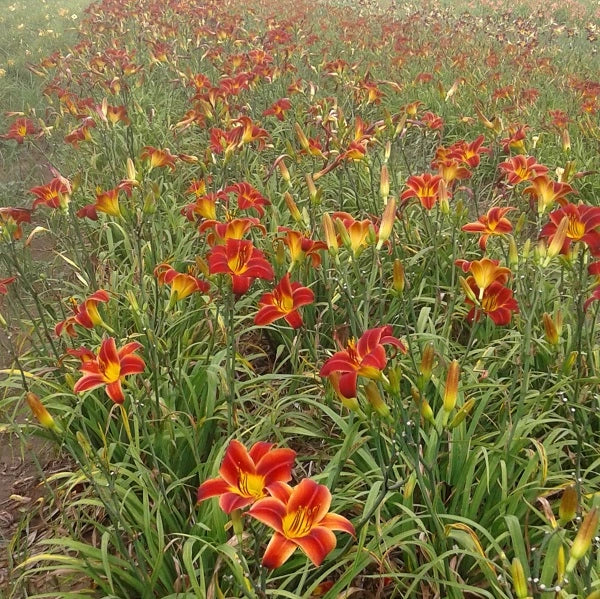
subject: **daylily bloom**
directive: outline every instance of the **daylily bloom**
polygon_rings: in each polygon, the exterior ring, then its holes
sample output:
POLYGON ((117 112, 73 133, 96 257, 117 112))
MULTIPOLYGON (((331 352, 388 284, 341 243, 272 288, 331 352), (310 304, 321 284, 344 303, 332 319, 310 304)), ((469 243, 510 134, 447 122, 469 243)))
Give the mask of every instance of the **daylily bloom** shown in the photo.
POLYGON ((163 167, 167 166, 171 171, 175 171, 175 162, 176 156, 171 154, 168 148, 160 149, 150 146, 145 146, 140 157, 149 161, 151 170, 156 167, 163 167))
POLYGON ((232 287, 234 294, 241 295, 247 292, 255 277, 267 280, 272 280, 274 275, 273 269, 260 250, 256 249, 251 240, 226 239, 225 245, 217 245, 211 249, 208 256, 209 268, 211 274, 221 273, 230 275, 232 280, 232 287))
POLYGON ((0 295, 6 295, 8 292, 8 285, 12 283, 16 280, 15 276, 7 278, 3 279, 0 279, 0 295))
POLYGON ((127 111, 126 107, 122 105, 118 106, 107 105, 106 117, 113 125, 120 121, 125 125, 130 125, 130 120, 127 115, 127 111))
POLYGON ((353 216, 346 212, 336 212, 331 215, 336 227, 343 237, 346 244, 351 250, 356 257, 368 243, 369 232, 374 229, 372 222, 367 219, 360 221, 355 220, 353 216))
POLYGON ((325 377, 336 371, 342 373, 339 382, 340 392, 347 398, 356 397, 357 378, 359 375, 371 379, 380 379, 387 362, 384 345, 390 344, 399 349, 402 353, 406 353, 407 349, 403 343, 392 335, 393 329, 389 324, 385 326, 366 330, 357 343, 353 338, 348 342, 345 349, 337 352, 325 362, 320 371, 320 376, 325 377))
POLYGON ((429 173, 421 175, 414 175, 409 177, 406 183, 408 189, 402 193, 401 198, 403 202, 411 198, 418 198, 424 208, 430 211, 439 198, 440 184, 442 177, 441 175, 433 175, 429 173))
POLYGON ((509 323, 512 316, 512 312, 519 312, 517 301, 513 297, 513 292, 498 281, 494 281, 480 293, 480 289, 477 285, 473 277, 469 277, 466 282, 470 290, 465 301, 469 304, 474 304, 467 316, 468 321, 479 320, 483 312, 487 314, 496 325, 505 325, 509 323), (480 299, 477 306, 469 295, 480 299))
POLYGON ((290 269, 296 262, 303 261, 305 257, 310 258, 312 263, 313 268, 319 267, 321 263, 321 256, 320 251, 327 249, 327 244, 323 241, 315 241, 305 236, 300 231, 295 231, 286 227, 279 227, 279 232, 284 232, 285 236, 281 238, 282 242, 289 248, 291 259, 290 269))
POLYGON ((456 158, 473 168, 477 167, 480 163, 481 154, 490 152, 489 148, 482 147, 482 145, 485 140, 484 136, 482 134, 472 142, 467 144, 465 141, 458 142, 452 145, 450 149, 449 157, 456 158))
POLYGON ((566 236, 560 252, 562 254, 568 253, 571 243, 581 241, 587 244, 592 255, 596 256, 600 255, 600 207, 593 206, 589 206, 581 204, 577 205, 568 203, 561 208, 549 214, 550 222, 545 225, 541 230, 540 237, 548 237, 550 244, 564 216, 568 218, 568 223, 566 231, 566 236))
POLYGON ((507 176, 508 183, 514 185, 524 181, 531 180, 548 172, 548 167, 537 163, 535 158, 532 156, 517 155, 504 162, 500 163, 498 166, 507 176))
POLYGON ((284 121, 285 112, 290 109, 291 109, 292 105, 288 98, 282 98, 274 103, 267 109, 263 112, 263 116, 274 116, 280 121, 284 121))
POLYGON ((80 147, 79 146, 79 142, 84 141, 90 141, 92 138, 91 134, 89 130, 96 127, 96 122, 90 117, 88 117, 83 120, 81 125, 66 136, 65 135, 64 142, 71 144, 76 148, 80 147))
POLYGON ((98 190, 96 197, 96 202, 94 206, 97 212, 101 212, 116 217, 120 217, 122 216, 119 204, 119 197, 118 199, 119 187, 104 191, 98 190))
POLYGON ((65 209, 70 199, 70 195, 72 191, 71 185, 67 179, 63 177, 55 177, 48 184, 32 188, 29 191, 36 196, 32 206, 35 209, 39 204, 43 204, 51 208, 55 209, 60 207, 65 209))
POLYGON ((472 173, 456 159, 448 158, 447 159, 435 161, 432 163, 432 167, 438 169, 439 173, 449 187, 454 181, 471 178, 472 173))
POLYGON ((355 536, 355 529, 347 518, 329 511, 332 497, 328 488, 310 479, 304 479, 294 489, 285 483, 275 483, 270 490, 272 496, 260 500, 253 505, 249 511, 250 516, 274 529, 275 533, 268 545, 261 564, 266 568, 273 569, 279 567, 287 561, 299 546, 314 564, 318 567, 337 544, 333 530, 343 531, 355 536))
POLYGON ((266 235, 266 230, 257 218, 245 217, 247 218, 236 218, 222 222, 214 220, 206 220, 201 223, 198 228, 199 234, 211 229, 211 232, 206 235, 207 242, 210 246, 221 245, 225 243, 227 239, 242 239, 251 228, 256 227, 260 229, 266 235))
POLYGON ((271 204, 269 200, 263 196, 260 192, 249 184, 244 182, 245 183, 236 183, 225 188, 223 194, 236 193, 238 210, 244 210, 255 209, 258 213, 260 217, 264 216, 264 211, 263 206, 267 206, 271 204))
POLYGON ((508 267, 499 267, 499 261, 486 258, 480 260, 471 261, 459 260, 455 261, 456 266, 458 266, 465 272, 470 272, 472 276, 468 277, 467 281, 470 285, 470 279, 473 279, 474 284, 479 290, 478 299, 481 300, 485 289, 494 282, 498 282, 502 284, 506 283, 512 273, 508 267))
POLYGON ((219 470, 220 477, 207 480, 199 486, 196 499, 200 502, 212 497, 220 496, 219 504, 222 510, 228 514, 234 510, 243 508, 267 496, 274 484, 283 484, 292 479, 291 472, 296 455, 293 450, 284 448, 273 448, 273 444, 264 442, 256 442, 249 451, 237 440, 232 440, 226 450, 223 461, 219 470))
POLYGON ((522 153, 525 153, 525 146, 524 141, 526 137, 527 126, 521 126, 515 125, 508 128, 509 136, 500 141, 504 152, 508 153, 512 150, 522 153))
POLYGON ((166 263, 161 263, 155 267, 154 274, 157 278, 160 285, 169 285, 171 289, 170 305, 196 292, 207 293, 210 288, 209 283, 200 279, 190 274, 178 272, 166 263))
POLYGON ((105 303, 109 301, 110 297, 107 291, 100 289, 84 300, 81 304, 77 305, 75 300, 72 300, 74 303, 73 309, 74 315, 58 323, 55 327, 55 335, 60 336, 64 329, 70 337, 76 337, 77 335, 74 329, 74 325, 77 324, 87 329, 92 329, 97 325, 106 327, 104 322, 98 311, 98 303, 105 303))
POLYGON ((260 308, 254 319, 255 324, 262 326, 269 324, 280 318, 284 318, 289 325, 294 329, 299 328, 302 324, 302 319, 298 311, 299 307, 310 304, 314 301, 314 295, 313 291, 297 282, 290 283, 290 274, 286 273, 273 292, 265 293, 259 301, 260 308))
POLYGON ((143 346, 137 342, 130 342, 117 351, 115 339, 109 336, 103 340, 97 356, 93 359, 87 359, 81 363, 80 371, 85 375, 78 380, 74 387, 74 392, 78 393, 104 386, 107 394, 115 403, 123 403, 125 398, 121 384, 125 376, 141 373, 145 370, 144 360, 134 353, 143 346))
POLYGON ((3 139, 14 139, 18 144, 22 144, 25 138, 30 135, 34 135, 40 131, 31 120, 26 118, 19 118, 13 123, 12 123, 7 133, 0 136, 3 139))
POLYGON ((513 228, 511 223, 504 215, 515 208, 512 207, 494 207, 489 209, 486 215, 481 215, 477 221, 466 224, 462 226, 461 230, 466 232, 475 233, 480 233, 479 246, 482 251, 485 251, 489 236, 497 235, 501 236, 511 232, 513 228))
POLYGON ((195 202, 187 205, 181 210, 181 213, 186 216, 187 219, 193 222, 199 217, 205 219, 212 220, 216 220, 216 202, 222 197, 213 193, 208 193, 210 194, 198 196, 195 202))
POLYGON ((540 175, 531 180, 530 184, 527 188, 523 190, 523 195, 528 194, 533 199, 537 200, 538 214, 543 214, 547 208, 551 207, 556 202, 564 206, 569 202, 564 197, 570 193, 575 193, 575 190, 567 183, 553 181, 546 175, 540 175))
POLYGON ((13 239, 18 240, 22 238, 22 229, 21 224, 25 222, 31 222, 31 210, 21 208, 5 207, 0 207, 0 233, 6 231, 13 239))

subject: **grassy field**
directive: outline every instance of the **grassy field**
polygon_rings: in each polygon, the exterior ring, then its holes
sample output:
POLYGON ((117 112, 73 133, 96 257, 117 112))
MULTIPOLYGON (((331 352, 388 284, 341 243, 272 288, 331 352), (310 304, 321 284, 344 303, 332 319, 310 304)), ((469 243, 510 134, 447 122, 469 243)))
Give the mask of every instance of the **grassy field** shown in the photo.
POLYGON ((598 6, 577 0, 553 5, 539 0, 402 3, 284 0, 100 0, 85 14, 82 3, 16 3, 2 8, 3 41, 0 134, 0 344, 8 363, 0 375, 0 412, 8 417, 2 433, 52 443, 65 459, 44 480, 44 491, 6 497, 23 518, 7 540, 6 597, 83 599, 302 598, 598 599, 600 595, 600 343, 600 144, 599 17, 598 6))

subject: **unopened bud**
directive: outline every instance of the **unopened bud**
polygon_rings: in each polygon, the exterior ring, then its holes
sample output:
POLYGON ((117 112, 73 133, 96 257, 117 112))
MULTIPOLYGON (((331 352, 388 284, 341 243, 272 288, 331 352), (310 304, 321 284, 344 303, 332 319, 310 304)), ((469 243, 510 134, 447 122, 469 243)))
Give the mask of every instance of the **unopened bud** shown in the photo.
POLYGON ((384 163, 381 168, 380 187, 380 194, 383 200, 386 201, 389 195, 390 189, 390 183, 388 166, 384 163))
POLYGON ((518 251, 515 239, 512 235, 508 235, 509 247, 509 257, 508 261, 509 263, 509 267, 514 270, 518 267, 519 260, 518 251))
POLYGON ((560 253, 565 243, 569 221, 568 216, 564 216, 561 221, 555 233, 552 237, 551 241, 547 249, 546 256, 543 262, 544 267, 548 266, 551 260, 560 253))
POLYGON ((283 241, 279 238, 276 243, 275 260, 276 263, 281 266, 285 263, 285 247, 283 241))
POLYGON ((315 204, 319 203, 321 195, 321 191, 317 189, 314 183, 313 179, 310 174, 305 174, 305 178, 309 193, 309 196, 312 203, 315 204))
POLYGON ((571 521, 575 517, 578 506, 578 495, 574 485, 567 486, 563 492, 563 493, 559 507, 559 522, 563 525, 571 521))
POLYGON ((446 414, 444 419, 447 419, 447 415, 453 410, 456 404, 458 393, 458 387, 460 371, 460 366, 458 360, 454 359, 451 363, 448 370, 446 380, 443 402, 443 409, 446 414))
POLYGON ((595 535, 598 524, 599 516, 598 508, 592 508, 585 517, 571 548, 569 560, 566 569, 566 573, 570 574, 579 560, 584 557, 588 550, 595 535))
POLYGON ((431 342, 426 344, 425 348, 423 349, 421 361, 419 368, 418 386, 422 390, 430 379, 431 378, 435 353, 434 345, 431 342))
POLYGON ((322 221, 325 239, 329 252, 334 256, 338 254, 338 243, 334 225, 332 219, 328 213, 324 213, 322 221))
POLYGON ((278 168, 282 177, 284 181, 290 184, 291 180, 290 174, 288 169, 283 160, 282 160, 278 162, 278 168))
POLYGON ((449 428, 453 429, 459 426, 466 418, 472 410, 475 404, 475 400, 471 398, 467 400, 461 408, 457 412, 449 424, 449 428))
POLYGON ((567 129, 564 129, 561 134, 562 144, 563 151, 568 153, 571 149, 571 144, 570 137, 569 133, 567 129))
POLYGON ((435 419, 433 411, 428 401, 422 395, 416 387, 411 387, 411 393, 412 399, 419 408, 420 414, 424 420, 430 422, 431 424, 435 424, 435 419))
POLYGON ((388 240, 392 233, 396 215, 396 201, 392 196, 387 202, 383 214, 378 234, 378 239, 376 249, 380 250, 383 244, 388 240))
POLYGON ((390 412, 388 407, 385 403, 382 397, 378 387, 376 383, 370 380, 365 387, 365 393, 368 401, 372 408, 382 417, 386 418, 389 416, 390 412))
POLYGON ((393 288, 398 294, 402 294, 405 287, 405 274, 404 267, 400 259, 396 258, 393 264, 393 288))
POLYGON ((524 212, 522 212, 515 226, 515 235, 519 235, 525 225, 527 221, 527 214, 524 212))
POLYGON ((60 429, 50 414, 41 402, 38 396, 31 392, 27 392, 26 396, 26 400, 34 416, 43 427, 58 433, 60 429))
POLYGON ((284 197, 285 203, 293 218, 296 222, 301 223, 303 219, 301 214, 294 200, 289 192, 285 192, 284 197))
POLYGON ((556 346, 559 342, 559 333, 558 328, 556 324, 551 315, 545 312, 543 315, 543 321, 546 341, 550 344, 556 346))
POLYGON ((523 567, 519 559, 515 557, 512 562, 511 567, 511 571, 515 593, 518 599, 528 599, 529 596, 528 591, 527 583, 523 567))

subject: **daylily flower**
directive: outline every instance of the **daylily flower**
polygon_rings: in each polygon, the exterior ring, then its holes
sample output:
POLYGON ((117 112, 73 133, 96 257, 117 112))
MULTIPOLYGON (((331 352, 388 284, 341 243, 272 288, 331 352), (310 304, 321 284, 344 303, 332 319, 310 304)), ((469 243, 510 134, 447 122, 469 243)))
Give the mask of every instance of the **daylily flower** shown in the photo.
POLYGON ((453 144, 450 149, 449 157, 456 158, 465 163, 472 168, 477 167, 480 163, 481 154, 490 152, 489 148, 482 147, 482 145, 485 140, 484 136, 481 135, 469 144, 463 141, 453 144))
POLYGON ((145 370, 145 361, 134 353, 143 346, 137 342, 130 342, 117 351, 115 339, 109 336, 103 340, 97 356, 93 359, 87 359, 81 363, 80 370, 85 375, 78 380, 74 387, 74 392, 78 393, 104 386, 107 394, 115 403, 123 403, 125 399, 121 384, 125 376, 141 373, 145 370))
POLYGON ((8 285, 12 283, 16 280, 15 276, 7 278, 3 279, 0 279, 0 295, 6 295, 8 292, 8 285))
POLYGON ((454 181, 471 178, 472 173, 456 159, 448 158, 443 160, 435 161, 432 163, 432 167, 437 169, 439 173, 449 187, 454 181))
POLYGON ((43 204, 50 208, 65 208, 70 200, 70 195, 72 191, 71 185, 67 179, 63 177, 55 177, 48 184, 32 188, 29 191, 36 196, 32 206, 35 209, 39 204, 43 204))
POLYGON ((505 153, 508 153, 512 150, 522 153, 525 153, 525 146, 524 141, 526 137, 527 126, 514 125, 509 127, 508 131, 509 135, 508 137, 501 140, 500 142, 505 153))
POLYGON ((175 171, 175 162, 176 156, 171 154, 168 148, 160 149, 150 146, 145 146, 140 156, 141 158, 149 161, 151 170, 156 167, 168 167, 171 171, 175 171))
POLYGON ((165 263, 161 263, 155 267, 154 274, 157 278, 160 285, 168 285, 171 287, 170 306, 196 292, 207 293, 210 288, 209 283, 200 279, 190 274, 178 272, 169 265, 165 263))
POLYGON ((297 262, 303 261, 305 257, 310 258, 312 263, 313 268, 319 267, 321 263, 321 256, 320 251, 327 249, 327 244, 323 241, 315 241, 305 236, 300 232, 284 227, 279 227, 279 232, 284 232, 285 236, 281 238, 283 242, 288 248, 290 252, 291 260, 290 268, 297 262))
POLYGON ((472 304, 473 306, 467 316, 467 320, 471 321, 480 319, 483 313, 487 314, 496 325, 505 325, 511 322, 512 312, 518 312, 519 308, 517 302, 513 297, 513 292, 498 281, 494 281, 481 292, 473 277, 468 277, 466 284, 470 290, 465 300, 467 304, 472 304), (469 297, 480 298, 477 304, 469 297))
POLYGON ((267 280, 272 280, 274 275, 273 269, 260 250, 256 249, 250 240, 227 239, 224 245, 217 245, 211 249, 208 256, 209 268, 211 274, 221 273, 230 275, 232 280, 232 287, 234 294, 241 295, 247 292, 255 277, 267 280))
POLYGON ((263 112, 263 116, 274 116, 280 121, 284 121, 285 112, 290 109, 291 109, 292 105, 288 98, 283 98, 278 100, 274 103, 267 109, 263 112))
POLYGON ((207 480, 199 486, 196 499, 200 502, 212 497, 220 496, 219 504, 222 510, 228 514, 234 510, 243 508, 267 496, 274 484, 283 484, 292 479, 291 472, 296 455, 293 450, 284 448, 273 449, 273 444, 264 442, 256 442, 249 451, 237 440, 232 440, 228 446, 219 471, 220 477, 207 480))
POLYGON ((481 300, 485 289, 494 282, 498 282, 502 284, 506 283, 512 273, 508 267, 499 267, 499 261, 486 258, 481 259, 483 260, 467 261, 458 259, 454 263, 461 268, 464 272, 470 272, 472 276, 468 277, 467 281, 470 285, 470 279, 473 279, 474 284, 479 290, 478 299, 481 300))
POLYGON ((190 221, 194 222, 198 217, 214 221, 216 218, 216 202, 222 197, 213 193, 208 193, 210 194, 197 196, 196 202, 186 205, 180 212, 190 221))
POLYGON ((238 210, 244 210, 255 209, 258 213, 260 217, 264 216, 264 211, 263 206, 267 206, 271 204, 269 200, 263 196, 260 192, 249 184, 244 182, 245 183, 236 183, 225 188, 223 194, 236 193, 238 210))
POLYGON ((109 301, 110 297, 107 291, 100 289, 84 300, 81 304, 77 305, 75 300, 71 300, 76 304, 73 307, 74 315, 58 323, 55 327, 55 335, 60 336, 64 329, 70 337, 77 337, 76 333, 73 325, 78 324, 87 329, 93 329, 96 325, 107 327, 99 313, 98 308, 98 303, 105 303, 109 301))
POLYGON ((480 233, 479 246, 482 251, 485 251, 489 236, 497 235, 502 236, 514 230, 511 223, 504 215, 515 209, 512 207, 494 207, 489 209, 486 215, 481 215, 477 221, 466 224, 462 226, 461 230, 466 232, 475 233, 480 233))
POLYGON ((550 222, 545 225, 541 230, 540 237, 547 237, 550 244, 564 216, 568 218, 568 223, 566 231, 566 237, 560 252, 562 255, 568 253, 571 243, 581 241, 587 244, 592 255, 596 256, 600 255, 600 207, 583 205, 583 204, 576 205, 568 203, 561 208, 549 214, 550 222))
POLYGON ((374 227, 371 221, 367 219, 360 221, 355 220, 353 216, 346 212, 336 212, 331 215, 332 219, 338 230, 343 236, 346 245, 350 248, 355 257, 368 245, 368 239, 370 231, 374 231, 374 227))
POLYGON ((299 546, 315 566, 319 566, 336 545, 334 530, 343 531, 355 536, 355 529, 347 518, 329 511, 332 497, 328 488, 310 479, 304 479, 294 489, 285 483, 275 483, 270 490, 272 496, 257 501, 248 512, 250 516, 274 529, 275 533, 268 545, 261 564, 266 568, 273 569, 279 567, 287 561, 299 546))
POLYGON ((294 329, 299 328, 302 324, 302 319, 298 311, 299 307, 310 304, 314 301, 314 294, 312 290, 303 286, 299 282, 290 283, 290 274, 286 273, 273 292, 265 293, 259 301, 260 308, 254 319, 255 324, 262 326, 269 324, 280 318, 284 318, 289 325, 294 329))
POLYGON ((3 139, 14 139, 18 144, 22 144, 25 138, 28 136, 37 134, 39 131, 34 122, 26 118, 19 118, 14 122, 12 123, 7 133, 0 136, 3 139))
POLYGON ((500 163, 498 166, 506 175, 509 184, 514 185, 524 181, 531 180, 548 172, 548 167, 537 163, 535 158, 532 156, 517 155, 504 162, 500 163))
POLYGON ((212 231, 206 235, 207 242, 211 247, 217 245, 222 245, 229 239, 243 239, 244 235, 253 227, 259 228, 266 235, 266 230, 257 218, 245 217, 247 218, 236 218, 222 222, 214 220, 206 220, 201 223, 198 228, 199 234, 208 230, 212 231))
POLYGON ((440 186, 442 179, 442 175, 433 175, 429 173, 421 175, 414 175, 409 177, 406 183, 407 189, 401 196, 402 203, 411 198, 417 198, 425 209, 431 210, 436 202, 439 198, 440 186))
POLYGON ((564 206, 569 202, 564 197, 571 193, 575 193, 575 190, 567 183, 553 181, 546 175, 540 175, 531 180, 530 184, 527 188, 523 190, 523 194, 530 195, 532 199, 537 200, 538 214, 542 214, 556 202, 564 206))
POLYGON ((91 141, 92 137, 89 130, 96 127, 95 121, 91 117, 87 117, 83 120, 81 125, 66 136, 65 135, 64 141, 67 143, 72 144, 75 148, 79 148, 79 142, 84 141, 91 141))
POLYGON ((31 210, 21 208, 5 207, 0 207, 0 233, 6 231, 15 240, 21 239, 22 235, 22 229, 21 224, 25 222, 31 222, 31 210))
POLYGON ((357 343, 352 338, 344 350, 337 352, 325 362, 319 373, 322 377, 328 376, 333 372, 342 372, 339 382, 340 392, 347 398, 356 397, 357 378, 359 375, 371 379, 380 379, 387 362, 384 345, 390 344, 399 349, 402 353, 406 353, 407 349, 403 343, 392 335, 393 329, 390 325, 366 330, 357 343))

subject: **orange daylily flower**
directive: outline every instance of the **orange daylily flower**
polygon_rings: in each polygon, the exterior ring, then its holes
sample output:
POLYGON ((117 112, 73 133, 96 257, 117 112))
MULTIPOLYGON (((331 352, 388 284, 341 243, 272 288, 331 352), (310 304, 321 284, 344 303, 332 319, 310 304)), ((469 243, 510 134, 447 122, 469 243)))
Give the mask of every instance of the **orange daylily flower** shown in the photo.
POLYGON ((531 156, 525 156, 520 154, 511 158, 508 160, 497 165, 507 176, 508 183, 514 185, 524 181, 530 180, 546 173, 549 169, 545 166, 537 163, 535 158, 531 156))
POLYGON ((36 208, 39 204, 43 204, 50 208, 56 209, 60 207, 65 209, 70 200, 70 195, 72 191, 71 185, 67 179, 63 177, 54 177, 48 184, 32 188, 29 190, 36 198, 33 203, 32 207, 36 208))
POLYGON ((211 274, 226 274, 231 277, 233 294, 240 295, 246 293, 255 278, 259 278, 272 281, 274 275, 273 269, 260 250, 256 249, 250 240, 232 239, 226 239, 225 244, 216 246, 211 249, 208 256, 209 270, 211 274))
POLYGON ((80 371, 85 375, 75 383, 74 392, 78 393, 104 386, 107 394, 115 403, 123 403, 125 399, 121 384, 125 376, 141 373, 145 370, 145 361, 134 353, 143 346, 137 342, 130 342, 117 351, 115 339, 110 337, 103 340, 97 356, 92 359, 88 358, 81 362, 80 371))
POLYGON ((406 183, 408 189, 402 193, 401 200, 404 202, 411 198, 418 198, 424 208, 428 210, 431 210, 439 198, 440 188, 440 183, 442 180, 442 175, 433 175, 429 173, 421 175, 414 175, 409 177, 406 183))
POLYGON ((461 268, 465 272, 470 272, 471 276, 466 280, 469 284, 471 278, 479 291, 476 297, 481 301, 485 289, 494 282, 498 282, 502 284, 507 282, 512 273, 508 267, 499 267, 499 261, 486 258, 474 261, 456 260, 455 264, 461 268))
POLYGON ((257 218, 245 217, 247 218, 236 218, 222 222, 214 220, 207 220, 201 223, 197 230, 202 233, 208 230, 212 230, 207 236, 207 242, 210 246, 221 245, 229 239, 243 239, 244 235, 253 227, 259 228, 266 235, 266 230, 257 218))
POLYGON ((482 251, 485 251, 489 237, 495 235, 504 235, 511 232, 513 229, 511 222, 503 216, 515 208, 511 207, 494 207, 488 210, 487 214, 480 216, 478 220, 474 222, 468 223, 462 226, 461 230, 466 232, 475 233, 480 233, 479 246, 482 251))
POLYGON ((6 231, 15 240, 21 239, 23 233, 21 224, 25 222, 30 223, 31 219, 32 210, 20 208, 6 207, 0 207, 0 233, 6 231))
POLYGON ((248 183, 243 182, 230 185, 224 189, 223 194, 236 193, 238 210, 246 210, 255 209, 258 213, 260 217, 264 216, 264 211, 263 206, 267 206, 271 204, 269 200, 263 196, 260 192, 248 183))
POLYGON ((22 144, 27 136, 36 135, 39 131, 34 122, 26 118, 18 118, 9 128, 8 133, 0 135, 1 139, 14 139, 18 144, 22 144))
POLYGON ((114 188, 105 192, 100 191, 97 193, 95 207, 96 211, 117 217, 122 217, 120 209, 118 196, 119 190, 118 188, 114 188))
POLYGON ((263 116, 274 116, 280 121, 284 121, 285 112, 290 109, 291 109, 292 105, 289 99, 283 98, 278 100, 274 103, 267 109, 263 112, 263 116))
POLYGON ((581 241, 588 245, 592 256, 600 256, 600 207, 583 205, 583 204, 576 205, 568 203, 561 208, 549 214, 550 222, 545 224, 540 233, 540 237, 547 237, 550 244, 555 235, 563 218, 566 217, 568 220, 565 239, 560 252, 562 255, 568 253, 571 243, 581 241))
POLYGON ((404 354, 408 350, 401 341, 392 335, 393 330, 390 325, 384 326, 367 330, 357 342, 353 339, 348 342, 345 349, 337 352, 325 362, 318 374, 322 377, 330 376, 334 371, 342 373, 339 382, 339 388, 342 395, 347 398, 356 397, 357 392, 356 388, 358 375, 371 379, 379 379, 387 363, 384 345, 392 345, 404 354))
POLYGON ((191 274, 179 272, 166 263, 161 263, 154 268, 154 276, 157 278, 160 285, 168 285, 171 287, 170 306, 196 292, 207 293, 211 286, 205 281, 199 279, 191 274))
POLYGON ((487 314, 496 325, 505 325, 511 322, 512 312, 518 312, 519 308, 517 303, 513 296, 513 292, 497 280, 494 281, 482 291, 477 285, 473 277, 468 277, 466 284, 470 290, 465 300, 467 304, 472 304, 473 307, 467 315, 467 320, 471 321, 480 319, 483 313, 487 314), (480 297, 477 304, 471 299, 470 295, 476 298, 480 297))
POLYGON ((433 168, 437 168, 439 173, 449 187, 454 181, 459 180, 467 179, 471 177, 472 173, 458 161, 449 157, 448 159, 434 161, 432 164, 433 168))
POLYGON ((284 318, 289 325, 295 329, 300 327, 303 323, 302 319, 298 311, 299 307, 313 303, 314 299, 314 294, 312 290, 296 282, 290 283, 290 274, 286 273, 277 286, 272 292, 266 293, 260 298, 259 303, 260 308, 254 319, 255 324, 262 326, 268 325, 280 318, 284 318))
POLYGON ((55 329, 55 335, 60 336, 64 329, 70 337, 76 337, 77 334, 74 328, 75 323, 87 329, 93 329, 96 325, 107 327, 98 311, 98 303, 107 303, 110 299, 108 292, 102 289, 100 289, 87 298, 80 304, 76 304, 75 300, 71 299, 74 303, 73 309, 74 315, 56 324, 55 329))
POLYGON ((355 535, 355 529, 347 518, 329 511, 332 497, 328 488, 310 479, 304 479, 294 488, 282 482, 273 484, 270 490, 272 496, 257 501, 249 511, 249 515, 261 522, 274 529, 275 533, 268 545, 261 564, 266 568, 273 569, 279 567, 287 561, 299 546, 315 565, 319 566, 336 545, 335 530, 355 535))
POLYGON ((214 193, 209 193, 209 194, 197 196, 196 201, 185 206, 181 211, 181 212, 188 220, 194 222, 198 216, 203 219, 212 220, 216 220, 216 202, 223 197, 214 193))
POLYGON ((453 144, 450 148, 449 156, 447 157, 455 158, 465 163, 472 168, 476 167, 480 164, 481 154, 490 152, 490 149, 482 146, 485 140, 485 136, 481 135, 470 143, 463 141, 453 144))
POLYGON ((288 248, 290 252, 291 260, 290 268, 297 262, 302 261, 306 257, 310 258, 314 268, 320 267, 321 261, 321 256, 320 251, 327 249, 327 244, 323 241, 315 241, 305 236, 300 231, 295 231, 286 227, 279 227, 278 232, 285 232, 285 236, 281 238, 283 242, 288 248))
POLYGON ((149 160, 151 170, 156 167, 168 167, 171 171, 175 171, 175 160, 177 156, 171 154, 169 148, 160 149, 150 146, 145 146, 140 157, 143 159, 149 160))
POLYGON ((293 450, 284 448, 274 448, 273 444, 264 442, 256 442, 249 451, 237 440, 232 440, 228 446, 219 471, 220 477, 207 480, 199 486, 196 501, 200 502, 212 497, 220 496, 219 504, 222 510, 228 514, 234 510, 243 508, 267 496, 274 484, 282 484, 291 480, 291 472, 296 455, 293 450))
POLYGON ((575 192, 572 186, 566 183, 552 181, 546 174, 535 177, 531 180, 529 187, 523 190, 523 194, 530 195, 532 200, 537 200, 538 214, 542 214, 556 202, 564 206, 569 202, 564 198, 569 194, 575 192))
POLYGON ((96 127, 95 121, 91 117, 87 117, 83 119, 83 120, 81 125, 66 136, 65 135, 64 142, 71 144, 76 148, 80 147, 79 146, 79 142, 84 141, 91 141, 92 137, 89 130, 96 127))
POLYGON ((343 235, 344 231, 347 233, 347 243, 353 254, 357 256, 368 243, 369 230, 374 229, 372 222, 367 219, 360 221, 356 221, 349 213, 343 212, 334 212, 331 216, 334 223, 340 232, 340 226, 344 228, 341 231, 343 235))

